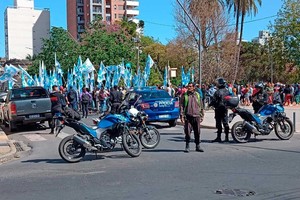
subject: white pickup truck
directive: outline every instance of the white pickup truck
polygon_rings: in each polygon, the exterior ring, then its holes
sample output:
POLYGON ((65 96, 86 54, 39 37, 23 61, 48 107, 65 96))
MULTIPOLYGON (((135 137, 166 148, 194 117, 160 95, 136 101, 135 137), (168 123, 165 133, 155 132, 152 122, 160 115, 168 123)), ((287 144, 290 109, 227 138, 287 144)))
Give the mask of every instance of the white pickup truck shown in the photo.
POLYGON ((46 121, 50 122, 52 118, 51 109, 51 103, 48 91, 42 87, 38 86, 32 87, 16 88, 8 91, 5 103, 3 107, 3 112, 4 122, 5 126, 9 127, 9 131, 11 132, 16 130, 18 125, 24 125, 29 124, 42 123, 46 121))

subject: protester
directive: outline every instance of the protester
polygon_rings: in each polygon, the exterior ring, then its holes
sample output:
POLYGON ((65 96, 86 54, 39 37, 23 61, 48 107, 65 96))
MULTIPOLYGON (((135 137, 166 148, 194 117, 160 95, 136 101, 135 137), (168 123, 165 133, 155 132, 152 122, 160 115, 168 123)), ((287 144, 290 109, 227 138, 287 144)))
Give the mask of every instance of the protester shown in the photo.
POLYGON ((106 107, 105 106, 105 102, 107 97, 108 97, 108 93, 104 88, 103 86, 102 86, 99 92, 99 97, 98 95, 99 103, 99 112, 101 113, 107 111, 103 109, 106 107))
POLYGON ((92 98, 91 94, 90 94, 85 87, 84 89, 83 87, 82 92, 80 95, 80 100, 82 108, 82 112, 83 114, 82 118, 85 118, 83 117, 87 118, 89 112, 88 109, 89 103, 91 102, 92 98))
POLYGON ((76 111, 77 111, 78 107, 77 106, 78 102, 77 101, 77 93, 73 88, 73 86, 70 86, 70 88, 67 94, 67 96, 69 103, 69 107, 76 111))
MULTIPOLYGON (((52 88, 52 93, 50 93, 51 106, 51 110, 52 116, 53 117, 58 113, 63 113, 62 101, 64 100, 64 96, 62 94, 59 90, 57 85, 53 85, 52 88)), ((51 130, 49 134, 53 134, 54 132, 55 125, 54 123, 54 119, 52 119, 49 125, 50 125, 51 130)))
POLYGON ((189 145, 191 137, 191 132, 193 128, 194 134, 196 147, 196 151, 199 152, 204 152, 204 151, 200 146, 200 123, 203 121, 204 113, 203 107, 200 95, 199 93, 195 91, 195 83, 189 83, 188 86, 188 91, 182 95, 180 103, 180 116, 181 120, 184 124, 185 139, 186 143, 185 151, 187 154, 190 150, 190 146, 189 145))

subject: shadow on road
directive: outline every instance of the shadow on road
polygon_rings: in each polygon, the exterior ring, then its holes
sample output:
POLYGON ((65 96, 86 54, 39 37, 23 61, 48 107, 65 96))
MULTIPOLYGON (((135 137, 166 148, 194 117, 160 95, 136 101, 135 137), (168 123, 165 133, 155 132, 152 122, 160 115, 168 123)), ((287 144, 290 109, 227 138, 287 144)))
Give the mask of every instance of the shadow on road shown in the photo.
POLYGON ((33 160, 20 161, 23 163, 46 163, 57 164, 66 163, 64 160, 60 159, 31 159, 33 160))
POLYGON ((287 150, 281 149, 272 148, 262 147, 252 146, 244 144, 243 145, 239 144, 235 144, 232 146, 238 146, 243 148, 247 148, 258 149, 270 151, 277 151, 281 152, 294 153, 300 154, 300 151, 287 150))
POLYGON ((143 149, 143 152, 184 152, 183 149, 179 150, 173 149, 151 149, 153 150, 147 149, 143 149))

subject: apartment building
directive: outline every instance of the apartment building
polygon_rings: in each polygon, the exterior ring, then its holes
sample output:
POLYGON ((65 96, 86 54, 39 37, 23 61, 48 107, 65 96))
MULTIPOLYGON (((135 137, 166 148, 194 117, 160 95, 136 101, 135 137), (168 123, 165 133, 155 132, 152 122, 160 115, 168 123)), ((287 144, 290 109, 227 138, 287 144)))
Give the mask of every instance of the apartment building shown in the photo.
POLYGON ((32 56, 39 53, 43 44, 42 39, 45 38, 49 38, 50 28, 50 11, 46 9, 34 9, 34 0, 14 0, 14 6, 6 8, 4 20, 5 30, 5 53, 7 59, 25 59, 28 55, 32 56))
POLYGON ((252 40, 253 43, 259 43, 261 45, 265 45, 271 36, 270 32, 267 30, 261 30, 263 31, 259 31, 259 36, 253 39, 252 40))
POLYGON ((134 19, 140 14, 138 9, 139 5, 139 0, 67 0, 67 28, 70 33, 74 38, 78 39, 80 34, 84 32, 85 28, 94 20, 100 16, 104 21, 111 23, 122 20, 125 17, 129 19, 134 19))

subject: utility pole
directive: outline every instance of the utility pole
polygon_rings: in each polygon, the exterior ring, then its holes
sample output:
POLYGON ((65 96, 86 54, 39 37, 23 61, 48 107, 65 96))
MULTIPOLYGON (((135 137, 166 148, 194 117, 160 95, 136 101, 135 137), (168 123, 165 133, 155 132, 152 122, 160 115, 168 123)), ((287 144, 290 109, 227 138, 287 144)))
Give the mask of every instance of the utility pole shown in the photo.
POLYGON ((183 10, 184 12, 188 17, 189 18, 196 29, 198 33, 198 41, 197 46, 198 44, 198 49, 199 65, 199 84, 202 85, 202 77, 201 60, 201 31, 200 29, 196 24, 192 18, 186 10, 182 4, 179 0, 176 0, 177 2, 183 10))

